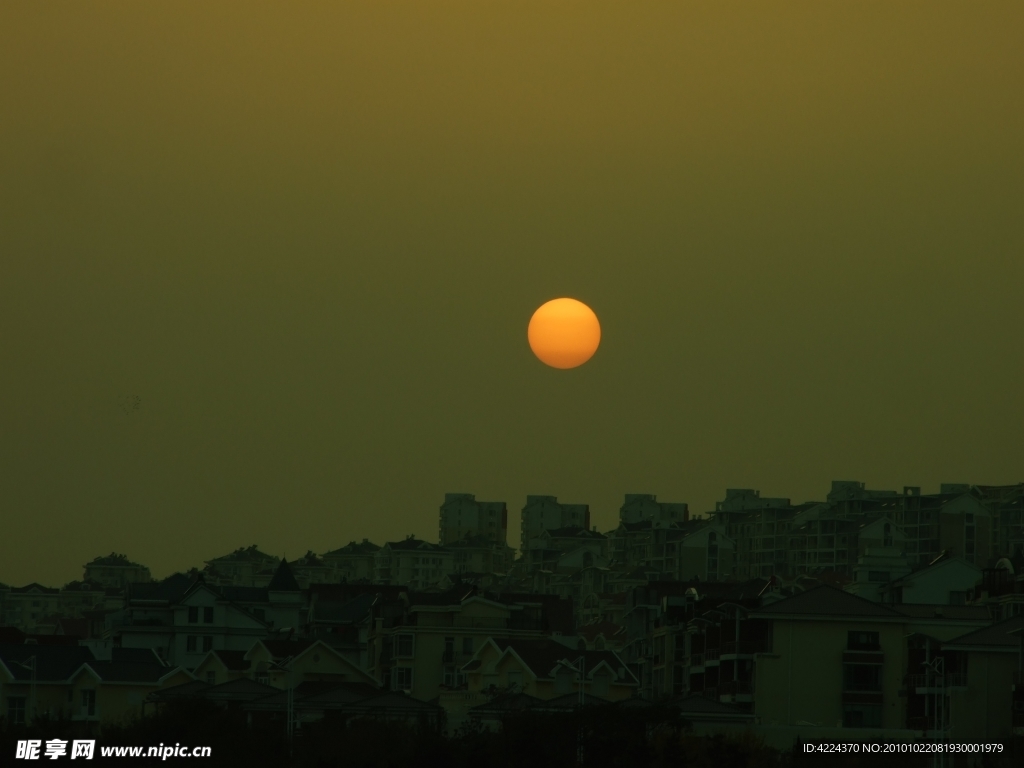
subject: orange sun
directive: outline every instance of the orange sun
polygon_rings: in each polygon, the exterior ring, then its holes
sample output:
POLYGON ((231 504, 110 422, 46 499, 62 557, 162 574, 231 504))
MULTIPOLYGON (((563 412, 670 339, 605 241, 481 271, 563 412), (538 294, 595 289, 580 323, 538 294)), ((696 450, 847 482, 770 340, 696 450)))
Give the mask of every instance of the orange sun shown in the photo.
POLYGON ((537 309, 531 319, 528 329, 528 338, 531 349, 542 362, 554 368, 569 369, 577 367, 588 361, 595 353, 600 343, 601 331, 597 316, 586 304, 571 298, 559 298, 547 302, 537 309))

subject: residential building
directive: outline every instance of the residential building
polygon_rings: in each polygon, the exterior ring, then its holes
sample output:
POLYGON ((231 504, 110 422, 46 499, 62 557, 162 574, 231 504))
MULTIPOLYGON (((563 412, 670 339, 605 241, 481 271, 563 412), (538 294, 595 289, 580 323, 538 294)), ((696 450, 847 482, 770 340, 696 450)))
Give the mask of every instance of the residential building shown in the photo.
POLYGON ((414 697, 424 701, 434 699, 442 688, 457 688, 467 683, 460 670, 488 638, 510 638, 533 639, 573 633, 572 603, 550 595, 496 594, 479 594, 475 588, 462 588, 445 594, 413 593, 396 603, 376 605, 369 641, 370 671, 389 689, 407 691, 414 697))
POLYGON ((304 589, 313 584, 336 582, 336 572, 330 564, 318 557, 310 550, 305 555, 293 561, 289 565, 299 586, 304 589))
MULTIPOLYGON (((991 623, 986 610, 971 606, 888 606, 866 600, 833 587, 822 585, 749 611, 747 617, 765 625, 762 644, 751 657, 754 713, 767 725, 796 726, 810 724, 827 727, 882 729, 908 728, 912 710, 908 710, 905 683, 906 676, 917 671, 906 668, 909 650, 920 635, 943 641, 991 623)), ((716 639, 711 631, 704 652, 705 674, 716 639)), ((721 648, 719 644, 717 665, 721 667, 721 648)))
POLYGON ((514 561, 515 553, 513 549, 503 542, 496 542, 482 535, 466 535, 465 537, 454 541, 446 545, 452 554, 454 573, 487 573, 504 574, 510 571, 514 561))
MULTIPOLYGON (((553 529, 542 529, 535 535, 525 540, 519 567, 522 572, 527 573, 544 570, 557 571, 559 563, 567 552, 577 552, 580 559, 583 552, 589 552, 594 557, 605 560, 608 555, 608 538, 596 531, 577 526, 553 529)), ((563 570, 574 568, 570 563, 564 563, 563 570)), ((580 566, 585 565, 581 558, 580 566)))
POLYGON ((940 556, 931 564, 895 579, 879 588, 879 593, 883 602, 892 604, 911 603, 942 605, 965 605, 970 599, 976 585, 982 580, 982 570, 976 567, 962 558, 956 557, 940 556))
POLYGON ((553 531, 570 528, 591 530, 589 505, 560 503, 555 496, 528 495, 525 505, 521 511, 521 551, 526 552, 528 541, 541 535, 542 531, 553 531))
POLYGON ((148 567, 132 562, 124 554, 112 553, 107 556, 95 558, 84 566, 83 581, 95 583, 107 588, 123 588, 130 583, 147 583, 153 580, 148 567))
POLYGON ((569 694, 579 696, 581 687, 584 694, 605 701, 619 701, 633 697, 638 690, 638 681, 629 667, 615 651, 581 650, 572 648, 551 638, 537 639, 502 639, 488 638, 461 669, 467 678, 467 692, 486 695, 488 691, 507 691, 523 693, 541 700, 551 700, 569 694))
POLYGON ((37 716, 55 720, 65 719, 77 722, 115 723, 141 715, 147 696, 162 688, 180 684, 193 679, 188 670, 163 665, 151 654, 147 657, 122 652, 109 662, 95 659, 88 648, 75 645, 0 645, 0 711, 11 725, 31 723, 37 716))
POLYGON ((911 573, 911 568, 902 549, 891 547, 867 548, 864 554, 860 556, 853 570, 852 581, 845 586, 846 591, 872 601, 882 602, 882 588, 889 583, 903 578, 911 573))
POLYGON ((447 546, 468 538, 482 538, 494 544, 503 545, 507 542, 508 513, 506 502, 486 502, 476 500, 474 495, 463 493, 446 493, 444 503, 440 506, 439 529, 439 541, 441 546, 447 546))
POLYGON ((337 582, 371 581, 374 579, 375 557, 381 547, 364 538, 360 543, 353 541, 342 547, 324 554, 321 559, 334 570, 332 581, 337 582))
POLYGON ((207 583, 224 586, 266 587, 280 558, 261 552, 255 544, 245 548, 240 548, 229 554, 205 562, 204 575, 207 583))
POLYGON ((375 569, 374 584, 407 586, 410 590, 422 590, 436 584, 446 575, 454 572, 454 554, 450 549, 418 539, 410 535, 402 541, 388 542, 375 554, 375 569))
POLYGON ((683 523, 691 519, 687 503, 680 503, 658 502, 656 496, 651 494, 626 494, 624 502, 619 511, 620 522, 635 523, 649 521, 656 527, 667 527, 677 523, 683 523))

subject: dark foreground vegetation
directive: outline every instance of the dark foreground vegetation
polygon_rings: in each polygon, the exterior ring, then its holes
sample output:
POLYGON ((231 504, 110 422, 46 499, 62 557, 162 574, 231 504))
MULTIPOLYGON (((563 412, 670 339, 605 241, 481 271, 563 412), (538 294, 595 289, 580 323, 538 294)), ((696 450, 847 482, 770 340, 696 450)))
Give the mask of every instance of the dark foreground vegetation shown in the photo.
MULTIPOLYGON (((14 760, 18 739, 96 738, 97 748, 94 760, 83 765, 121 765, 194 764, 202 766, 278 766, 286 768, 567 768, 577 766, 582 743, 583 765, 589 768, 815 768, 891 768, 922 768, 935 764, 922 756, 806 756, 798 746, 786 751, 769 748, 753 736, 698 736, 671 711, 657 708, 634 709, 593 708, 560 715, 525 712, 508 718, 499 732, 472 727, 446 739, 435 726, 366 720, 327 720, 305 725, 289 740, 283 721, 248 722, 244 714, 228 711, 204 701, 175 704, 154 715, 117 727, 106 726, 100 734, 83 734, 80 724, 58 721, 40 722, 28 728, 0 727, 0 765, 39 764, 14 760), (211 746, 211 758, 101 758, 100 746, 152 746, 161 745, 211 746)), ((1007 768, 1024 764, 1024 752, 1009 744, 1003 756, 946 763, 951 768, 974 765, 984 768, 1007 768)))

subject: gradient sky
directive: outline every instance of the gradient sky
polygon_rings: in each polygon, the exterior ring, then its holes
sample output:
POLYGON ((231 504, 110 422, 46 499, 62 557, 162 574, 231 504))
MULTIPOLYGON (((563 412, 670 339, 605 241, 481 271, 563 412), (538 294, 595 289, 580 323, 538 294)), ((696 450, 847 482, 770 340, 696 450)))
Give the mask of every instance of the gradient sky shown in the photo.
POLYGON ((1024 481, 1024 44, 1024 3, 623 3, 509 2, 1 4, 0 25, 0 582, 58 584, 81 576, 81 563, 115 549, 165 575, 250 543, 290 557, 360 539, 437 538, 437 509, 447 490, 510 503, 512 543, 527 492, 590 503, 595 524, 611 528, 624 492, 646 492, 705 511, 732 486, 800 500, 823 498, 832 479, 859 479, 876 488, 1024 481), (535 307, 559 295, 580 298, 602 319, 603 345, 589 364, 570 372, 544 368, 527 348, 526 326, 535 307))

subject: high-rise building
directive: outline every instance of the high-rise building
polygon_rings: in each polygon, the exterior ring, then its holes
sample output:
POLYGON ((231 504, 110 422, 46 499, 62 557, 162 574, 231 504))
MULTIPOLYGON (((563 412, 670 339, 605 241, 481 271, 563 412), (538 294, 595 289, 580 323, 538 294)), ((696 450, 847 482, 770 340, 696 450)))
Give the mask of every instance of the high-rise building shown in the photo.
POLYGON ((528 495, 522 512, 521 523, 521 550, 526 551, 527 541, 540 535, 543 530, 552 531, 567 528, 580 528, 590 530, 590 512, 588 504, 570 504, 560 503, 555 496, 528 495))
POLYGON ((446 546, 470 537, 481 537, 496 544, 505 544, 507 540, 507 507, 505 502, 498 501, 492 502, 476 500, 474 495, 463 493, 446 493, 444 502, 440 508, 439 533, 439 542, 441 546, 446 546))

